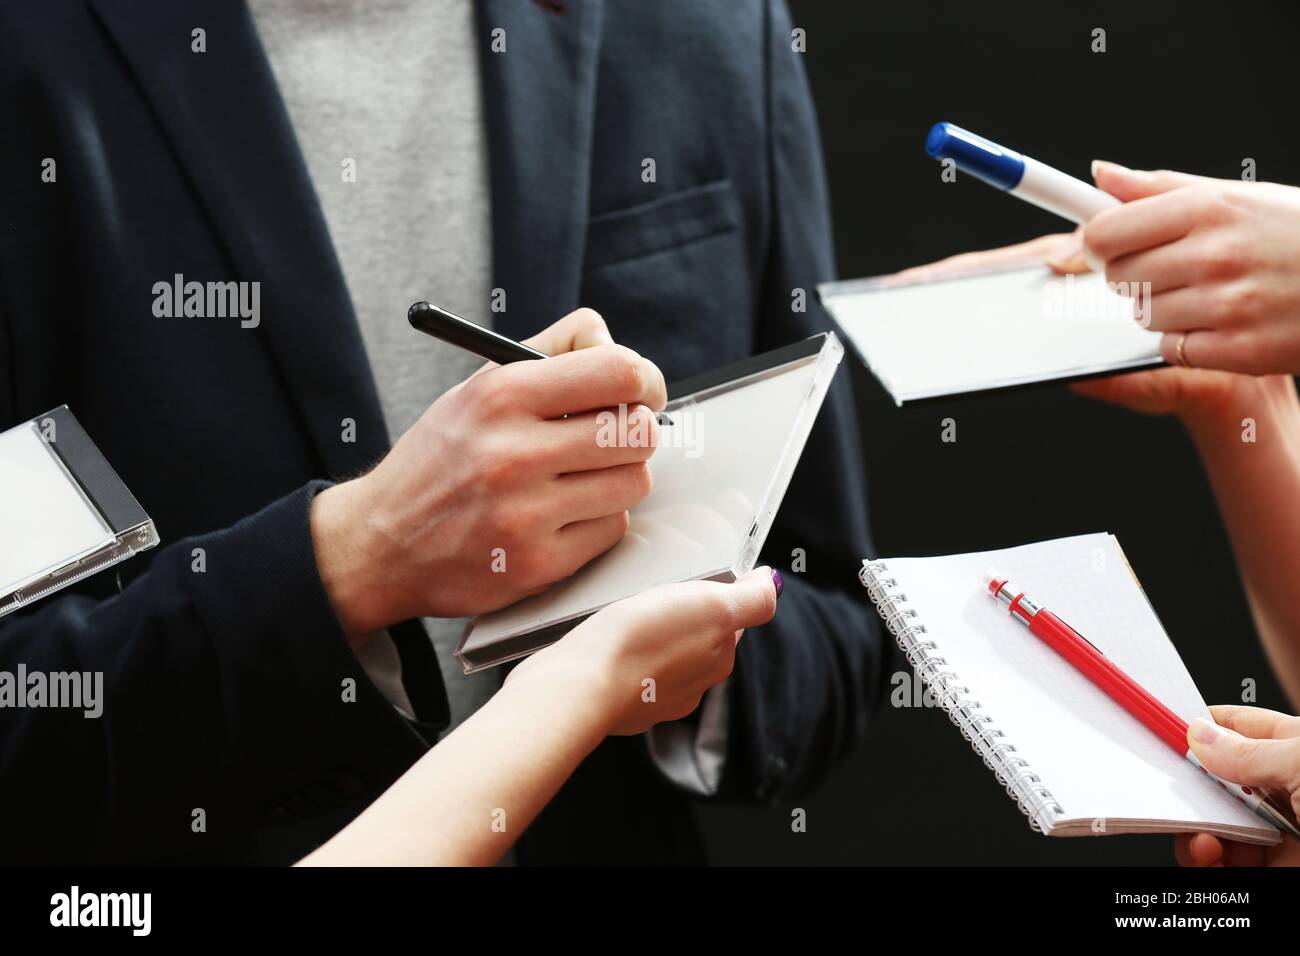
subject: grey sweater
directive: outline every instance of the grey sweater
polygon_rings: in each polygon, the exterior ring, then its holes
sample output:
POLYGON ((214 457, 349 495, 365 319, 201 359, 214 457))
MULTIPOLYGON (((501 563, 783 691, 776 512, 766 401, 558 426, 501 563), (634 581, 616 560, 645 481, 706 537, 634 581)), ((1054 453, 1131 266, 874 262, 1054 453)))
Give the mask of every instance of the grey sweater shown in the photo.
MULTIPOLYGON (((250 7, 291 120, 345 276, 379 394, 389 435, 395 441, 438 396, 476 370, 482 360, 412 331, 405 318, 410 303, 425 298, 485 324, 490 319, 491 251, 490 197, 474 6, 469 0, 250 0, 250 7)), ((500 677, 494 670, 466 679, 450 655, 464 622, 426 619, 445 678, 454 727, 498 689, 500 677)), ((409 713, 393 643, 384 636, 368 645, 361 658, 369 674, 394 703, 409 713)))

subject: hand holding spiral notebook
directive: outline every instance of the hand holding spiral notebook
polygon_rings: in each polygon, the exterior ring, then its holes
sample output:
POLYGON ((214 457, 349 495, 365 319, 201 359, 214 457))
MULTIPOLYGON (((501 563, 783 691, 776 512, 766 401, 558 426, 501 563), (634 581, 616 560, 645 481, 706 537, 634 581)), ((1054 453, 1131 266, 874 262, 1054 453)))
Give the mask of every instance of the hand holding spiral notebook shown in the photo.
POLYGON ((945 710, 1026 813, 1035 829, 1054 836, 1149 832, 1207 831, 1245 842, 1277 843, 1280 835, 1174 752, 1048 646, 1013 621, 978 587, 982 568, 994 564, 1032 590, 1126 672, 1187 722, 1210 713, 1131 571, 1114 536, 1095 533, 998 551, 941 557, 864 561, 862 580, 887 625, 945 710))

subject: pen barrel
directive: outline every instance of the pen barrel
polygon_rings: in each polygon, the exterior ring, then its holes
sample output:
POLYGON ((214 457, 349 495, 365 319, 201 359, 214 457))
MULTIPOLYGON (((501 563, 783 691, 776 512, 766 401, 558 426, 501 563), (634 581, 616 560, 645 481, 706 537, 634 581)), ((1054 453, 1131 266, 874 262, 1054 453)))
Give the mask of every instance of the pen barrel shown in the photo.
POLYGON ((1187 724, 1150 694, 1061 619, 1045 609, 1038 612, 1029 623, 1032 632, 1055 650, 1096 685, 1181 755, 1187 752, 1187 724))
POLYGON ((1270 803, 1262 792, 1222 778, 1206 769, 1187 745, 1188 725, 1112 662, 1095 646, 1053 613, 1034 604, 1021 592, 1015 591, 1004 578, 990 576, 988 589, 1038 637, 1173 749, 1263 819, 1296 839, 1300 839, 1300 827, 1270 803), (1025 605, 1032 607, 1032 612, 1017 614, 1018 610, 1030 611, 1025 605))
POLYGON ((424 301, 412 305, 408 311, 408 323, 417 330, 493 362, 503 365, 520 361, 544 359, 549 357, 544 353, 471 322, 455 314, 424 301))
POLYGON ((1097 213, 1120 204, 1118 199, 1083 181, 1070 176, 1026 156, 1023 160, 1024 172, 1019 183, 1008 192, 1076 223, 1085 223, 1097 213))
POLYGON ((1191 750, 1187 749, 1184 754, 1185 758, 1230 793, 1247 804, 1252 810, 1256 810, 1264 802, 1262 794, 1250 788, 1222 778, 1207 769, 1199 760, 1191 750))

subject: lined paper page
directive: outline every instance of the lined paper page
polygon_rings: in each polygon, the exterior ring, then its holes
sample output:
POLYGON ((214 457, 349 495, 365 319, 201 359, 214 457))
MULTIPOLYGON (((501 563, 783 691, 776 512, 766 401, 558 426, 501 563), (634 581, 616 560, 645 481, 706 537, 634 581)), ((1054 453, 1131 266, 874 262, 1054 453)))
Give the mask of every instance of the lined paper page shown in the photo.
POLYGON ((0 593, 8 592, 39 574, 93 551, 113 540, 111 531, 91 508, 77 487, 45 445, 35 425, 29 422, 0 434, 0 593))
POLYGON ((937 282, 890 287, 887 279, 829 284, 822 289, 823 300, 868 366, 898 402, 1078 376, 1104 370, 1158 364, 1160 335, 1142 328, 1130 317, 1128 301, 1112 293, 1099 274, 1057 277, 1041 266, 937 282))
POLYGON ((1101 818, 1198 823, 1254 828, 1262 825, 1257 817, 1201 774, 1015 619, 980 584, 981 571, 990 566, 1072 626, 1147 690, 1187 721, 1210 716, 1206 705, 1131 572, 1114 537, 1097 533, 1004 550, 936 558, 886 560, 886 565, 948 666, 1051 792, 1069 820, 1101 818))

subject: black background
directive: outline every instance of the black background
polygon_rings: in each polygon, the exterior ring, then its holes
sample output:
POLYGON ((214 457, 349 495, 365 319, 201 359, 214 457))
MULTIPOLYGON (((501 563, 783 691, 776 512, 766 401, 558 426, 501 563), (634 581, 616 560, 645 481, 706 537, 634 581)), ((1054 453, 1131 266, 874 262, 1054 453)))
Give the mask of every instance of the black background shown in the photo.
MULTIPOLYGON (((835 217, 835 237, 841 277, 871 276, 964 251, 1000 245, 1070 228, 1070 224, 967 178, 942 183, 938 164, 923 155, 924 136, 934 121, 950 120, 1084 179, 1092 158, 1106 158, 1137 168, 1167 168, 1240 179, 1244 158, 1256 159, 1258 179, 1300 183, 1295 127, 1293 39, 1282 4, 1088 3, 989 4, 917 0, 899 5, 789 0, 796 26, 807 30, 806 66, 818 105, 835 217), (1092 53, 1092 30, 1106 30, 1106 53, 1092 53)), ((1256 680, 1259 705, 1289 710, 1258 645, 1220 519, 1193 449, 1178 423, 1103 406, 1056 387, 898 410, 869 375, 853 366, 864 426, 874 532, 879 556, 987 550, 1076 533, 1111 531, 1118 537, 1207 702, 1240 702, 1244 679, 1256 680), (941 419, 956 419, 957 443, 941 442, 941 419)), ((1172 863, 1172 840, 1162 835, 1063 840, 1038 836, 946 717, 936 709, 885 707, 869 739, 819 793, 773 809, 704 808, 700 813, 717 863, 1019 864, 1172 863), (807 810, 807 833, 791 833, 791 806, 807 810)), ((896 652, 892 670, 907 667, 896 652)))

